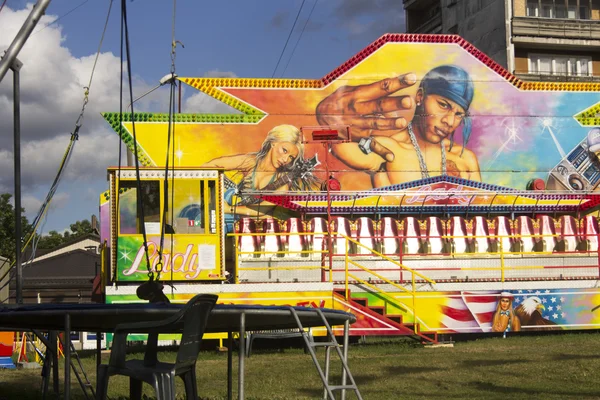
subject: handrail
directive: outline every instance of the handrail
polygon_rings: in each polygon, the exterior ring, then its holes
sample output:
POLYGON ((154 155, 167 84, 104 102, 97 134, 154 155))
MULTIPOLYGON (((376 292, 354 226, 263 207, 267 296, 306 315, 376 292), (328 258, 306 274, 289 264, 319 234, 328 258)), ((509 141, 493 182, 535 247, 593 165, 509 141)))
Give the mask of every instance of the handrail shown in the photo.
POLYGON ((349 273, 348 276, 353 278, 355 280, 381 294, 386 297, 393 301, 390 301, 393 303, 404 312, 408 312, 409 311, 407 307, 403 307, 404 305, 405 304, 401 303, 399 305, 397 300, 393 298, 393 296, 374 285, 354 275, 349 273))
POLYGON ((346 239, 345 244, 345 299, 349 300, 349 277, 360 283, 370 288, 384 297, 388 298, 388 302, 390 302, 405 312, 410 311, 403 307, 401 303, 384 290, 377 286, 371 284, 353 274, 349 273, 348 265, 351 264, 358 267, 364 271, 403 291, 411 294, 412 300, 412 311, 414 320, 413 331, 417 334, 418 328, 417 324, 416 291, 415 274, 432 284, 435 284, 435 281, 403 265, 357 241, 350 238, 345 235, 339 235, 346 239), (412 291, 395 283, 381 275, 365 267, 350 259, 347 245, 351 242, 367 249, 374 254, 398 266, 411 272, 411 285, 412 291))
POLYGON ((387 283, 403 291, 407 292, 411 292, 411 291, 399 285, 371 270, 359 264, 354 261, 349 259, 348 263, 356 266, 360 268, 366 272, 368 272, 387 283))
MULTIPOLYGON (((435 281, 416 271, 400 263, 381 253, 380 253, 373 249, 355 240, 344 235, 337 234, 339 236, 345 238, 350 241, 362 247, 367 249, 371 252, 377 256, 381 257, 386 260, 422 278, 431 284, 435 284, 435 281)), ((346 254, 347 257, 347 251, 346 254)))

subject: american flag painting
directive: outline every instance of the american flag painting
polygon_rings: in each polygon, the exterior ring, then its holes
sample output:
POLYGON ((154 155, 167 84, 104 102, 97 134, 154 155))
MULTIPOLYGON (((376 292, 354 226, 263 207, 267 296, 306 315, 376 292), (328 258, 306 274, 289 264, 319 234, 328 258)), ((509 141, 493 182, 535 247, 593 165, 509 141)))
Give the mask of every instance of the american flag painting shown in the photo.
POLYGON ((483 291, 473 292, 464 291, 459 294, 450 296, 446 304, 441 306, 441 310, 443 315, 440 322, 445 332, 452 331, 459 333, 468 332, 491 332, 492 321, 500 293, 499 291, 491 291, 487 292, 483 291))
MULTIPOLYGON (((600 289, 527 289, 527 290, 446 292, 446 299, 439 305, 439 331, 444 332, 468 333, 487 332, 492 332, 492 322, 501 294, 510 294, 512 301, 511 307, 515 315, 519 320, 521 331, 535 330, 587 329, 597 327, 600 322, 600 307, 593 307, 600 304, 600 289)), ((437 325, 430 317, 427 321, 430 329, 437 325)))

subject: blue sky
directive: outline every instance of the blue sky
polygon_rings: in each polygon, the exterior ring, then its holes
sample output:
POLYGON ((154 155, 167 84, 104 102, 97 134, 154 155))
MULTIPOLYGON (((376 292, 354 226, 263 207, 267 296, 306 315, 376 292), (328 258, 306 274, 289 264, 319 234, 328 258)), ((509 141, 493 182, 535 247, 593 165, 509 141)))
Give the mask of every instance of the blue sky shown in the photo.
MULTIPOLYGON (((330 72, 384 33, 404 31, 404 17, 401 0, 177 0, 175 36, 186 48, 177 48, 176 71, 180 76, 214 76, 319 78, 330 72), (301 6, 301 11, 283 57, 282 51, 301 6), (279 67, 274 71, 280 57, 279 67)), ((87 85, 108 9, 109 0, 53 0, 19 56, 24 65, 21 75, 23 158, 23 204, 31 221, 50 186, 82 105, 83 86, 87 85)), ((83 126, 67 173, 60 186, 42 232, 64 230, 70 223, 98 214, 98 196, 106 187, 106 166, 118 164, 118 142, 116 135, 100 117, 101 111, 119 111, 120 0, 114 0, 109 26, 95 73, 83 126)), ((127 0, 134 96, 144 93, 170 71, 173 2, 162 0, 127 0)), ((10 72, 0 84, 0 193, 13 192, 12 141, 12 77, 10 72)), ((20 0, 8 0, 0 14, 0 52, 9 47, 34 2, 20 0)), ((136 111, 168 111, 168 90, 161 88, 135 104, 136 111)), ((200 106, 203 112, 223 112, 223 106, 185 87, 183 112, 187 105, 200 106)))

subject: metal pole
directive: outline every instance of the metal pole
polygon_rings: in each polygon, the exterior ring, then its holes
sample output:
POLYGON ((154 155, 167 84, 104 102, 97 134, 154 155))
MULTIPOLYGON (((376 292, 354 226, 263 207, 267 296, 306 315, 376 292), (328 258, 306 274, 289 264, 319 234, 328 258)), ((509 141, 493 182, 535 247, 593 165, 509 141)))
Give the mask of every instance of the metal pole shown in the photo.
MULTIPOLYGON (((349 322, 347 319, 344 324, 343 351, 343 357, 347 366, 348 360, 349 336, 349 322)), ((348 372, 342 364, 342 386, 346 386, 348 372)), ((346 389, 342 389, 341 394, 341 400, 345 400, 346 396, 346 389)))
POLYGON ((53 370, 52 368, 53 380, 53 389, 56 396, 54 397, 58 398, 59 392, 59 376, 58 353, 58 331, 49 331, 49 339, 51 344, 52 354, 52 364, 53 370))
POLYGON ((64 372, 64 396, 65 400, 70 400, 70 385, 71 381, 70 379, 71 357, 71 340, 70 336, 71 324, 70 316, 69 313, 65 314, 65 327, 63 349, 65 359, 64 372))
POLYGON ((42 16, 45 14, 45 11, 51 0, 38 0, 34 7, 15 38, 0 60, 0 82, 1 82, 9 69, 18 55, 18 54, 42 16))
POLYGON ((330 175, 328 161, 328 154, 331 149, 331 145, 328 141, 325 146, 326 150, 325 160, 325 164, 327 177, 326 185, 327 193, 327 222, 328 242, 329 264, 329 281, 332 282, 333 278, 333 246, 331 234, 331 208, 330 179, 330 175))
POLYGON ((14 113, 13 117, 14 123, 14 192, 15 214, 15 256, 16 278, 16 304, 23 304, 22 291, 23 287, 21 257, 21 238, 22 234, 21 215, 21 164, 20 159, 21 155, 20 146, 20 71, 22 64, 16 57, 10 66, 13 71, 13 99, 14 113))
POLYGON ((228 372, 227 379, 227 400, 233 400, 232 389, 232 385, 233 363, 232 357, 233 349, 233 333, 228 331, 228 339, 227 348, 228 346, 227 353, 228 351, 227 358, 227 368, 228 372))
POLYGON ((240 316, 239 342, 239 355, 238 378, 238 400, 244 400, 245 396, 244 391, 244 373, 245 363, 244 365, 245 357, 245 314, 243 311, 240 316))

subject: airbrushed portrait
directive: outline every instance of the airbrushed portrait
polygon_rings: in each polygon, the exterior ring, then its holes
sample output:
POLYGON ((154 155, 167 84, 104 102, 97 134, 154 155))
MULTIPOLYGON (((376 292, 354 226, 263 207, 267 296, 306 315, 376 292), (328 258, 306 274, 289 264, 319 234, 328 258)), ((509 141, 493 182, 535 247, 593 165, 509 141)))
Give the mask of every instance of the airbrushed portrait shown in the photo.
POLYGON ((455 65, 442 65, 432 69, 419 79, 415 74, 410 73, 364 85, 342 86, 319 103, 316 109, 316 117, 319 125, 346 125, 350 127, 350 143, 335 144, 332 149, 334 156, 350 168, 370 174, 372 186, 376 188, 442 175, 458 177, 475 181, 482 181, 477 156, 467 147, 471 133, 471 122, 469 111, 475 92, 474 83, 467 71, 455 65), (456 143, 455 137, 458 127, 462 127, 462 143, 456 143), (419 82, 415 95, 405 93, 419 82))
POLYGON ((317 158, 306 159, 304 152, 305 147, 301 130, 294 126, 285 124, 273 127, 267 134, 258 151, 241 154, 229 155, 216 158, 204 163, 203 167, 221 168, 227 171, 233 171, 231 177, 227 178, 225 198, 226 204, 226 212, 252 216, 263 215, 269 211, 271 207, 263 205, 262 209, 257 208, 258 203, 262 203, 256 194, 260 192, 310 191, 316 188, 319 180, 313 175, 313 170, 317 163, 317 158))

